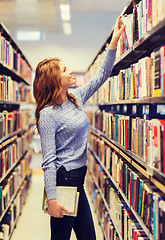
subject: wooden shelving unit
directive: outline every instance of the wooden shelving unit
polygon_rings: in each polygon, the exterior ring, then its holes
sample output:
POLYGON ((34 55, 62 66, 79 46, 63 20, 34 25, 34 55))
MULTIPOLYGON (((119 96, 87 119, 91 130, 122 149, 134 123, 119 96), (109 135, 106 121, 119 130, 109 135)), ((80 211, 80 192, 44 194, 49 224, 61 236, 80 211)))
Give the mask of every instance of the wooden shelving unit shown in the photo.
MULTIPOLYGON (((11 166, 9 165, 0 179, 0 186, 2 186, 2 193, 3 191, 3 185, 5 180, 11 175, 15 168, 17 168, 21 162, 22 161, 26 162, 28 169, 26 169, 26 173, 22 176, 21 182, 19 186, 15 186, 13 195, 9 201, 7 206, 2 213, 0 217, 0 221, 1 225, 12 204, 17 196, 19 191, 21 191, 21 188, 25 181, 29 182, 29 176, 31 176, 31 172, 29 166, 29 162, 32 154, 32 150, 31 150, 28 145, 27 148, 19 159, 16 159, 14 163, 13 164, 11 160, 11 166)), ((4 137, 0 139, 0 152, 2 152, 8 148, 11 144, 16 143, 18 137, 27 136, 26 134, 33 134, 33 129, 32 131, 31 127, 34 123, 31 124, 27 126, 26 127, 25 125, 23 129, 20 128, 4 137)), ((31 83, 30 79, 30 75, 27 74, 30 72, 24 75, 29 77, 27 79, 15 69, 10 67, 11 65, 7 65, 1 58, 0 60, 0 73, 1 75, 10 76, 12 80, 19 83, 23 83, 23 85, 29 87, 31 83)), ((7 30, 3 25, 4 24, 0 24, 0 32, 4 39, 11 45, 15 52, 15 53, 19 54, 20 57, 25 64, 28 70, 28 71, 32 71, 32 69, 28 61, 20 49, 17 45, 13 40, 7 30)), ((21 102, 8 101, 4 100, 0 100, 0 112, 6 111, 10 112, 15 111, 19 111, 20 103, 21 102)), ((7 239, 10 239, 16 224, 18 217, 13 224, 14 224, 12 229, 10 229, 11 231, 9 234, 9 238, 7 239)), ((3 174, 2 168, 4 167, 2 161, 4 161, 4 159, 0 159, 1 161, 1 166, 0 170, 3 174)), ((10 56, 10 60, 14 62, 14 52, 12 56, 12 53, 10 56)), ((2 212, 2 205, 3 200, 2 198, 1 200, 1 205, 0 207, 2 212)), ((1 99, 8 99, 6 98, 2 98, 3 96, 2 94, 1 99)), ((6 51, 5 55, 8 52, 6 51)), ((2 197, 3 198, 3 193, 2 195, 1 193, 2 197)), ((4 84, 3 81, 2 84, 4 84)), ((20 71, 22 74, 21 70, 20 71)))
MULTIPOLYGON (((111 73, 109 77, 111 77, 119 74, 120 70, 129 68, 132 64, 136 63, 141 59, 149 56, 156 49, 165 44, 165 18, 154 27, 153 27, 151 31, 147 32, 144 36, 133 44, 123 55, 116 59, 111 73)), ((161 107, 165 106, 165 97, 164 96, 160 97, 148 97, 137 99, 131 99, 114 101, 108 102, 101 102, 96 104, 100 111, 110 112, 113 114, 120 114, 132 117, 140 117, 144 118, 148 120, 156 118, 159 119, 165 119, 165 112, 161 113, 158 109, 161 104, 161 107)), ((135 169, 140 173, 154 185, 165 195, 165 174, 159 171, 154 167, 150 165, 141 158, 117 142, 111 139, 102 132, 94 127, 90 125, 90 134, 94 136, 102 141, 111 148, 130 164, 128 165, 135 169)), ((88 148, 91 153, 97 162, 101 167, 110 180, 113 184, 117 192, 130 209, 137 220, 140 224, 142 228, 145 232, 149 239, 155 239, 154 237, 144 223, 142 219, 139 215, 130 205, 125 195, 119 187, 119 186, 112 177, 109 172, 95 153, 93 149, 89 146, 88 148)), ((111 32, 103 44, 90 65, 87 71, 90 71, 90 69, 97 59, 97 57, 105 51, 111 40, 113 32, 113 28, 111 32)), ((132 0, 124 10, 123 10, 122 14, 131 14, 133 11, 133 7, 141 1, 139 0, 132 0)), ((102 198, 106 208, 108 209, 108 206, 99 186, 97 182, 93 176, 92 177, 93 181, 99 192, 102 198)), ((121 237, 119 233, 119 240, 121 237)), ((115 220, 114 222, 113 222, 115 227, 115 220)), ((103 101, 105 100, 101 98, 103 101)), ((91 103, 90 106, 91 109, 91 103)))

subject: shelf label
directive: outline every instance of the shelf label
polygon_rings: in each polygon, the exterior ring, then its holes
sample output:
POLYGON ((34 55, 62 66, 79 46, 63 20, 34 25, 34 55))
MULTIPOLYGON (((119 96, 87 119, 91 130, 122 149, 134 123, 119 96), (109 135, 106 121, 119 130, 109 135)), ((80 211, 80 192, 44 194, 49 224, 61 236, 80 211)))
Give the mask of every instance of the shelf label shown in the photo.
POLYGON ((149 105, 143 105, 143 114, 149 114, 149 105))
POLYGON ((160 113, 160 115, 165 115, 165 105, 159 105, 161 104, 157 105, 157 113, 160 113))
POLYGON ((127 105, 124 105, 123 110, 126 114, 127 111, 127 105))
POLYGON ((132 108, 132 114, 136 114, 137 112, 137 105, 133 105, 132 108))

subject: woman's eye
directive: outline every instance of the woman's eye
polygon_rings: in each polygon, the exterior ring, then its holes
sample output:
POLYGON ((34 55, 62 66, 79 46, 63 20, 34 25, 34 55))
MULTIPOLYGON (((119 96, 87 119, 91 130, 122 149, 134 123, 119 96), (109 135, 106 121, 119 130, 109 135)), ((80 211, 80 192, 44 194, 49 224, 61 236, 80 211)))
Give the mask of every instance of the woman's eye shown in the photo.
POLYGON ((63 72, 66 72, 66 68, 65 69, 64 67, 63 72))

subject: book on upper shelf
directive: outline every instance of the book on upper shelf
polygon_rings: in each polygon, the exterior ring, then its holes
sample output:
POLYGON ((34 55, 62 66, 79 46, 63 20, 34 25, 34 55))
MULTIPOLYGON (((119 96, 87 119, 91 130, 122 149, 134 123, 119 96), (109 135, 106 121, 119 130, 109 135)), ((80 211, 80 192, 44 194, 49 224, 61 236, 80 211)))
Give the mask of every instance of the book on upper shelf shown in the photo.
MULTIPOLYGON (((79 196, 79 192, 77 192, 77 187, 60 186, 56 186, 56 200, 66 208, 66 209, 70 211, 70 214, 65 213, 67 212, 62 211, 62 215, 74 216, 75 218, 77 215, 78 204, 79 196)), ((43 198, 42 209, 46 214, 47 212, 48 205, 47 201, 47 198, 46 193, 44 188, 43 198)))

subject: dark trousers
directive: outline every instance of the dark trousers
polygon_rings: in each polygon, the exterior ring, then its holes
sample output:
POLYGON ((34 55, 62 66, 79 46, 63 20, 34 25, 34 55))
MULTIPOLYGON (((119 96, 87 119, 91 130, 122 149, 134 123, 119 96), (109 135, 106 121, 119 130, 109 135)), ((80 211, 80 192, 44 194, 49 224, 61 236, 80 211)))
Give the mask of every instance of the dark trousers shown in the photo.
POLYGON ((62 218, 57 218, 51 217, 51 240, 69 240, 70 238, 72 228, 73 228, 75 233, 78 240, 96 240, 95 231, 92 217, 90 209, 83 185, 84 185, 84 181, 86 173, 87 167, 85 166, 74 170, 68 171, 62 166, 57 172, 57 186, 77 186, 79 192, 80 192, 78 208, 77 217, 65 216, 62 218))

